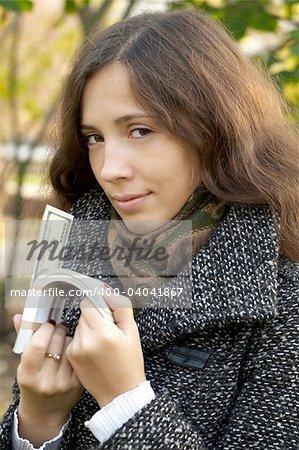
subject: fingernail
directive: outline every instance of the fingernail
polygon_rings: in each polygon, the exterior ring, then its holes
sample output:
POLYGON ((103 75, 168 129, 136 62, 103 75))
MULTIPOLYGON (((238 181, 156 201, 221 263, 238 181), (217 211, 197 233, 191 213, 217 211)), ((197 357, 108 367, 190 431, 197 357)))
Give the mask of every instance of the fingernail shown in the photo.
POLYGON ((65 321, 62 322, 58 325, 62 325, 66 327, 67 328, 69 328, 69 326, 67 322, 65 321))
POLYGON ((54 326, 56 326, 56 321, 52 319, 49 319, 48 322, 49 323, 53 325, 54 326))

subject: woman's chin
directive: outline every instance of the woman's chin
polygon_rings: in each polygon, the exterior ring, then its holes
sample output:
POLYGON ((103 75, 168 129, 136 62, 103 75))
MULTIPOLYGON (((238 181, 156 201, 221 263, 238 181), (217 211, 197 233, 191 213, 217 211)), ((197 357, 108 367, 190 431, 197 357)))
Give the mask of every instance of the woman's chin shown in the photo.
POLYGON ((167 221, 165 220, 154 220, 143 218, 145 219, 140 219, 136 220, 132 219, 124 220, 124 222, 128 230, 133 233, 139 235, 144 235, 152 232, 158 229, 164 225, 167 221))

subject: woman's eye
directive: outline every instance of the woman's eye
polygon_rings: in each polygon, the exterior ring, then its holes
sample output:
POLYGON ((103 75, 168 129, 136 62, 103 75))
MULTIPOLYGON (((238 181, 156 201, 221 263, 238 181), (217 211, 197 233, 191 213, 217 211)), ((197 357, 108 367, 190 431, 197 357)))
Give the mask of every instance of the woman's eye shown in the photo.
POLYGON ((146 128, 136 128, 132 130, 131 129, 130 136, 134 138, 142 138, 151 133, 151 130, 146 128))
POLYGON ((85 136, 85 142, 87 145, 91 145, 96 144, 102 142, 103 142, 103 137, 97 134, 92 134, 90 135, 85 136))

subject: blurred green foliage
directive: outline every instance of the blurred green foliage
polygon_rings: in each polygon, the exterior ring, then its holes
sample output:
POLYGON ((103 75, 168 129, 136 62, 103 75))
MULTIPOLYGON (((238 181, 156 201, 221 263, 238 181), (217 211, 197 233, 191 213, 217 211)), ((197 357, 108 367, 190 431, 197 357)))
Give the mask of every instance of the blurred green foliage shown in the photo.
POLYGON ((0 0, 0 6, 1 6, 9 10, 11 10, 17 12, 25 11, 29 11, 32 9, 33 5, 33 4, 32 0, 0 0))
POLYGON ((267 67, 272 75, 274 80, 289 102, 294 120, 299 123, 299 0, 280 1, 274 0, 175 0, 170 5, 170 9, 193 8, 200 8, 205 10, 208 14, 221 21, 231 33, 235 39, 241 42, 245 42, 248 37, 258 32, 261 40, 270 33, 274 33, 277 37, 277 43, 273 44, 271 48, 257 50, 252 57, 260 62, 267 67))
MULTIPOLYGON (((293 117, 299 124, 299 0, 174 0, 167 6, 171 9, 190 8, 201 8, 216 19, 222 21, 235 39, 246 45, 246 40, 258 34, 260 41, 268 39, 271 34, 277 38, 271 44, 254 50, 250 56, 258 61, 268 68, 274 80, 286 98, 290 105, 293 117)), ((87 32, 104 12, 111 6, 114 0, 61 0, 65 15, 77 15, 83 24, 83 32, 87 32)), ((0 10, 9 10, 20 13, 30 11, 34 6, 36 0, 0 0, 0 10)), ((42 108, 38 104, 38 98, 31 97, 26 103, 26 108, 30 109, 34 119, 43 114, 42 108)), ((40 67, 52 66, 52 61, 45 61, 53 55, 45 53, 40 63, 40 67)), ((18 85, 19 95, 26 87, 27 80, 19 80, 18 85)), ((6 96, 4 86, 0 86, 2 98, 6 96)))

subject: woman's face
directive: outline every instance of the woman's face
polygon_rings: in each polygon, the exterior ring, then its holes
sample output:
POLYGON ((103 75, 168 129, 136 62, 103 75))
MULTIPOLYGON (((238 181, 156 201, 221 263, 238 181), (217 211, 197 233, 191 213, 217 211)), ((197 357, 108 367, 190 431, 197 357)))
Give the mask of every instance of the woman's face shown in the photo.
POLYGON ((160 127, 159 118, 150 116, 136 101, 130 89, 129 76, 125 67, 119 63, 115 63, 104 68, 89 79, 83 92, 82 105, 81 131, 86 141, 89 151, 89 159, 94 175, 118 213, 131 231, 138 232, 139 228, 134 224, 143 222, 143 230, 149 231, 156 228, 153 224, 162 221, 173 219, 199 184, 199 179, 192 176, 194 168, 197 172, 189 152, 184 146, 174 142, 160 127))

